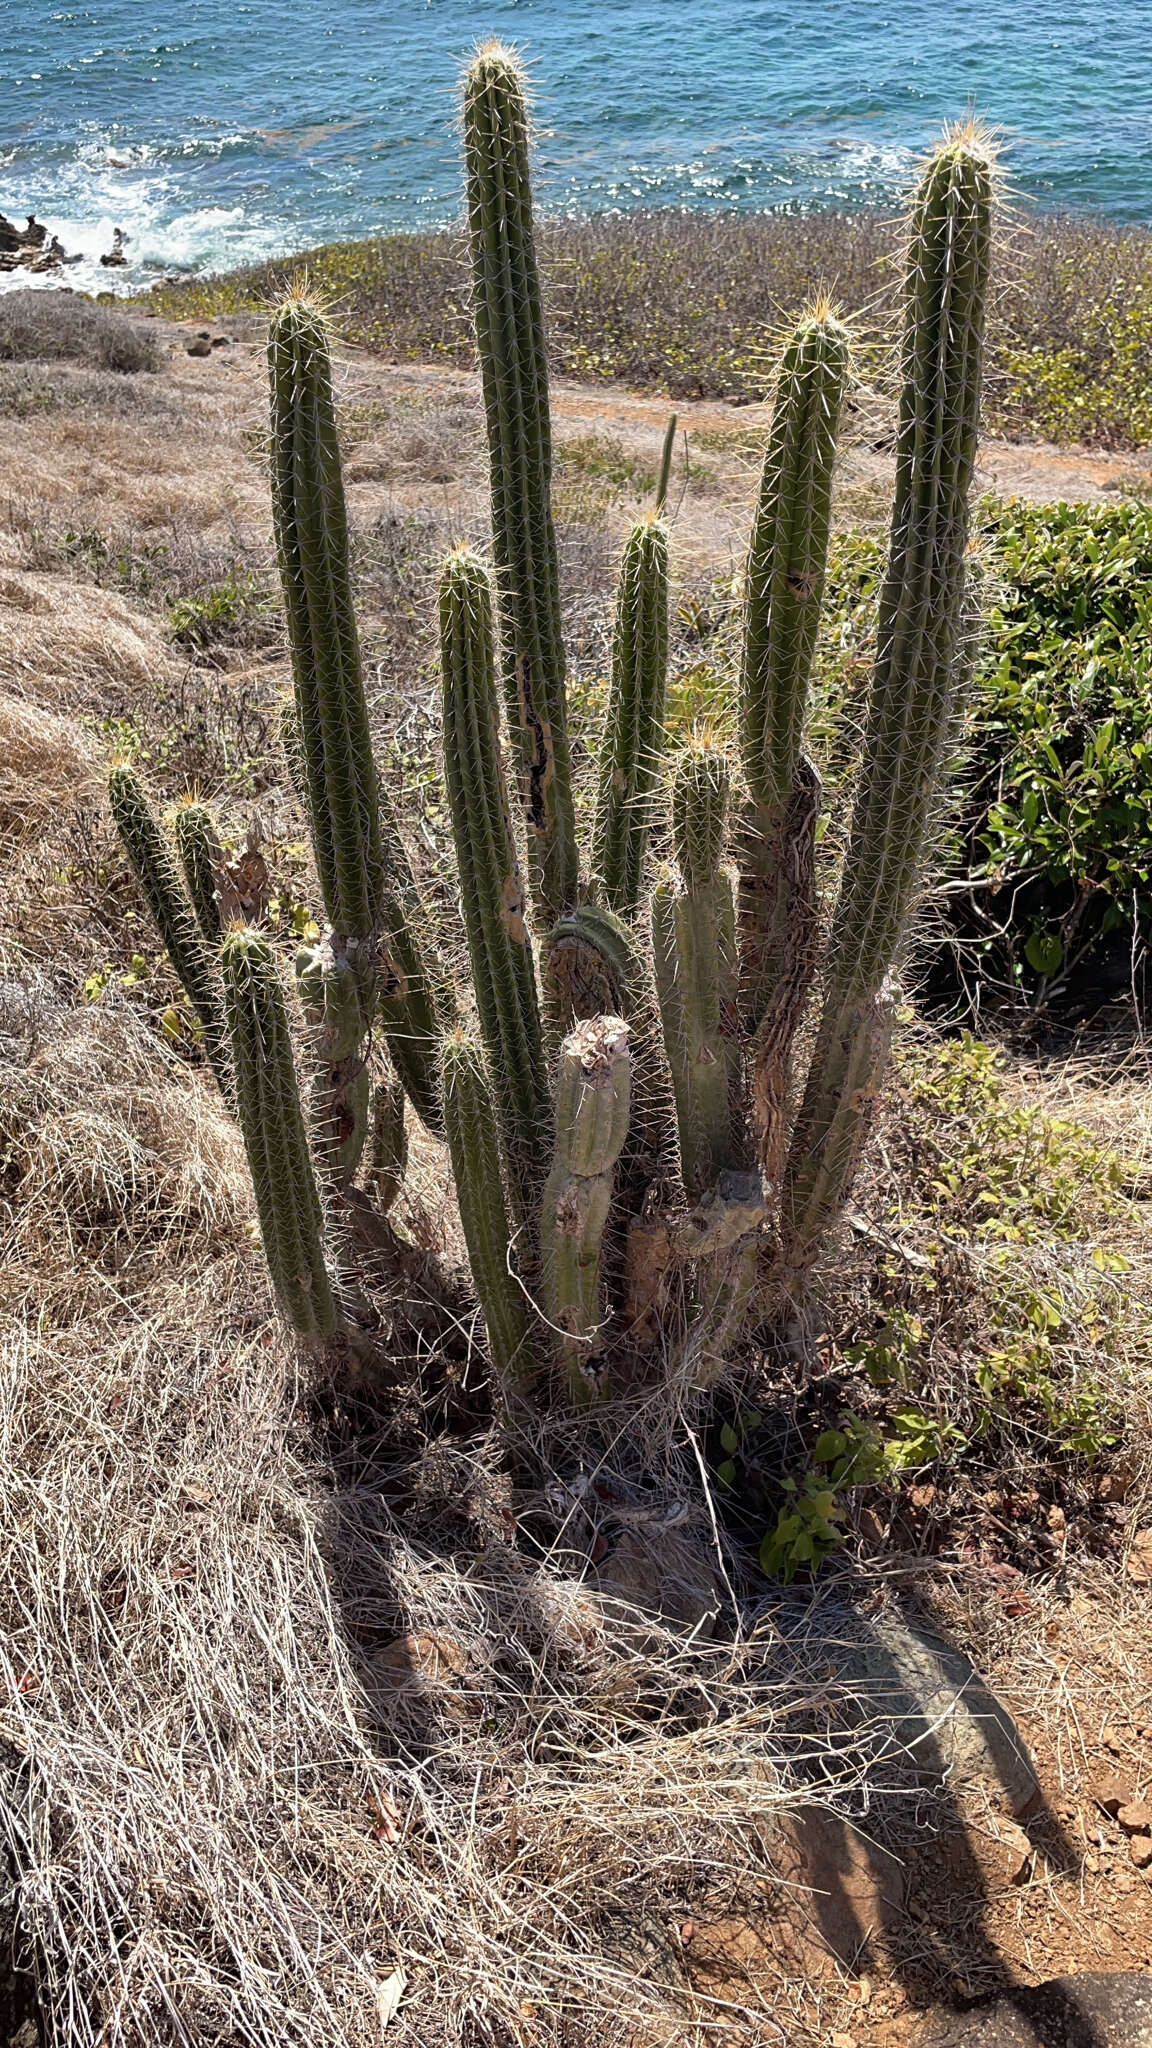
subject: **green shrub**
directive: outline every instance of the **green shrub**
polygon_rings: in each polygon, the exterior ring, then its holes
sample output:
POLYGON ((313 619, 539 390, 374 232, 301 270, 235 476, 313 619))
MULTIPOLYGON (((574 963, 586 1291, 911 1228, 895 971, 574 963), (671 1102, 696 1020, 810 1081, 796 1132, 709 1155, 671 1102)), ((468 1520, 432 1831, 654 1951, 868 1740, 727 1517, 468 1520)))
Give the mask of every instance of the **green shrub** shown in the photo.
POLYGON ((1152 506, 1076 506, 991 508, 986 524, 999 589, 990 608, 970 740, 971 758, 962 825, 962 863, 968 886, 949 895, 950 919, 968 973, 990 990, 1021 989, 1039 1006, 1056 994, 1103 995, 1129 986, 1134 942, 1144 943, 1152 926, 1152 506))

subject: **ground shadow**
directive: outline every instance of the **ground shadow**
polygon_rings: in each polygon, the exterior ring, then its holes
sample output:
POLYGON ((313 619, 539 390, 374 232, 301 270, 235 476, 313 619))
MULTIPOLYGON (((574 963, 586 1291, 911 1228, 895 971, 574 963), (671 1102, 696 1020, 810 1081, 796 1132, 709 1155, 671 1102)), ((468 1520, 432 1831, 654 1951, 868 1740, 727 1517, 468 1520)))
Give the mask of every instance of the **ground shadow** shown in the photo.
POLYGON ((1080 1851, 1034 1782, 1030 1798, 1028 1748, 1006 1709, 935 1622, 928 1626, 916 1618, 880 1623, 845 1598, 842 1582, 835 1599, 818 1593, 804 1606, 793 1599, 778 1616, 780 1654, 805 1668, 828 1670, 830 1707, 819 1750, 798 1758, 797 1767, 818 1799, 820 1851, 807 1904, 828 1951, 859 1975, 870 1968, 897 1981, 913 2005, 974 2013, 1001 1998, 1025 2021, 1038 2048, 1105 2048, 1105 2037, 1069 1983, 1046 1986, 1044 1999, 1017 1980, 986 1925, 991 1896, 959 1788, 967 1772, 953 1733, 953 1715, 966 1713, 979 1730, 985 1761, 981 1772, 1036 1852, 1054 1873, 1071 1873, 1080 1867, 1080 1851), (864 1787, 845 1813, 837 1798, 838 1787, 853 1780, 864 1787))

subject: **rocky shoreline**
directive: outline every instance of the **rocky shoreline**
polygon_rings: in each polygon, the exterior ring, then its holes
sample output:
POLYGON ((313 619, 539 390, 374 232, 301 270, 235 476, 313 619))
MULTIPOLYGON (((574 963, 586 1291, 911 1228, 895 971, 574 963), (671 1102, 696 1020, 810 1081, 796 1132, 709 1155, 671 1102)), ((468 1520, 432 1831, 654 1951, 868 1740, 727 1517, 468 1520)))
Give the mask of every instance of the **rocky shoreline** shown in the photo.
MULTIPOLYGON (((36 275, 81 263, 84 259, 81 253, 68 253, 54 233, 50 236, 47 228, 30 213, 23 230, 0 212, 0 274, 22 269, 36 275)), ((99 257, 100 264, 105 267, 118 267, 128 264, 125 249, 127 238, 117 227, 113 232, 112 249, 99 257)))

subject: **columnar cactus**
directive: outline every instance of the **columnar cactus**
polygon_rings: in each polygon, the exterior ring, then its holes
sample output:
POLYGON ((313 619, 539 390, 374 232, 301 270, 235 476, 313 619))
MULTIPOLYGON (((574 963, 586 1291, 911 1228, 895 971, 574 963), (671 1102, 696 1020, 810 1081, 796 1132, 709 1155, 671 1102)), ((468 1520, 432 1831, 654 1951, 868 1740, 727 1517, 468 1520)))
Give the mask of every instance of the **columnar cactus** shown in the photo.
POLYGON ((601 1251, 612 1204, 614 1170, 629 1128, 631 1067, 627 1026, 620 1017, 604 1016, 583 1020, 563 1039, 557 1067, 554 1156, 540 1206, 540 1251, 543 1300, 573 1397, 580 1403, 592 1397, 603 1340, 604 1311, 601 1287, 601 1251))
POLYGON ((220 986, 215 956, 198 924, 193 907, 164 834, 150 810, 142 782, 129 763, 114 765, 109 778, 110 807, 123 845, 140 884, 175 971, 203 1030, 205 1051, 225 1097, 230 1097, 232 1086, 220 986))
POLYGON ((297 1083, 286 1007, 273 952, 264 934, 237 928, 226 935, 221 954, 225 1003, 236 1077, 236 1103, 254 1188, 263 1244, 278 1302, 298 1335, 311 1338, 331 1338, 340 1326, 339 1310, 324 1254, 323 1214, 309 1152, 297 1083))
POLYGON ((682 1177, 690 1197, 712 1185, 720 1171, 745 1163, 741 1093, 742 1054, 737 1005, 738 983, 735 906, 731 877, 723 866, 731 776, 725 753, 716 742, 701 738, 685 749, 676 764, 672 794, 673 831, 680 876, 679 889, 661 883, 653 897, 653 945, 658 992, 675 1098, 682 1177))
MULTIPOLYGON (((412 874, 373 757, 352 595, 349 547, 326 320, 312 299, 293 292, 272 318, 268 355, 272 418, 273 502, 277 549, 289 633, 298 733, 290 725, 290 741, 302 759, 316 863, 336 961, 351 968, 359 987, 362 1041, 367 1037, 377 1005, 394 1063, 418 1113, 431 1129, 439 1128, 436 1052, 441 1027, 432 986, 413 928, 412 874)), ((331 1061, 322 1092, 330 1106, 336 1148, 358 1158, 366 1134, 363 1090, 353 1100, 331 1061), (351 1117, 357 1128, 351 1143, 344 1128, 351 1117)), ((347 991, 343 983, 332 997, 341 1014, 325 1029, 333 1045, 346 1043, 347 991)))
POLYGON ((490 461, 493 544, 502 630, 504 682, 509 728, 514 738, 527 831, 533 897, 543 922, 554 919, 577 899, 579 868, 569 753, 557 548, 551 501, 551 435, 544 325, 533 226, 524 74, 515 54, 496 42, 479 50, 465 74, 463 122, 475 324, 481 369, 490 461))
POLYGON ((607 904, 622 918, 632 920, 638 909, 653 797, 663 748, 668 647, 668 534, 662 521, 657 518, 641 520, 630 533, 622 558, 617 595, 609 702, 601 753, 600 778, 593 836, 592 865, 607 904))
POLYGON ((742 760, 748 794, 741 843, 739 911, 743 1020, 756 1037, 754 1099, 759 1147, 766 1175, 778 1187, 784 1163, 792 1050, 817 960, 815 857, 820 785, 818 772, 804 748, 811 675, 825 582, 836 439, 848 369, 848 334, 822 302, 799 323, 785 349, 777 374, 771 433, 763 467, 746 571, 745 623, 740 698, 742 760))
POLYGON ((503 1386, 529 1378, 535 1366, 528 1298, 510 1266, 510 1228, 501 1176, 493 1105, 479 1046, 459 1028, 445 1039, 442 1051, 442 1087, 447 1140, 472 1277, 485 1320, 493 1366, 503 1386))
POLYGON ((993 170, 987 145, 966 128, 947 137, 930 160, 913 211, 905 294, 895 492, 889 561, 880 600, 877 656, 864 737, 863 763, 829 953, 827 989, 816 1050, 789 1157, 783 1222, 788 1259, 798 1265, 811 1259, 840 1202, 871 1115, 886 1036, 887 981, 900 956, 921 886, 943 762, 953 725, 964 600, 969 498, 976 452, 992 223, 993 170))
POLYGON ((548 1137, 551 1118, 536 980, 524 899, 500 756, 491 605, 487 572, 477 556, 459 549, 445 565, 440 588, 440 626, 445 774, 459 872, 461 899, 482 1038, 497 1093, 500 1125, 515 1207, 521 1208, 521 1189, 530 1186, 548 1137))
POLYGON ((188 892, 203 937, 212 946, 218 945, 221 937, 221 921, 217 890, 224 863, 224 857, 214 819, 206 804, 191 800, 177 808, 174 825, 176 847, 188 892))
MULTIPOLYGON (((898 964, 920 883, 955 701, 989 248, 992 172, 987 149, 971 130, 949 136, 931 160, 915 208, 906 295, 896 501, 874 679, 848 853, 824 974, 824 1006, 802 1108, 789 1137, 793 1042, 816 976, 815 829, 819 782, 803 741, 826 558, 835 431, 847 374, 847 336, 825 306, 806 315, 785 351, 748 565, 739 724, 746 799, 729 848, 730 765, 716 736, 695 737, 678 753, 665 817, 677 871, 645 900, 646 845, 663 745, 669 538, 659 518, 642 521, 625 545, 590 876, 578 875, 566 726, 542 319, 532 233, 523 84, 515 59, 492 45, 476 57, 465 80, 465 137, 476 312, 492 468, 493 545, 508 721, 520 777, 541 950, 537 966, 501 759, 492 595, 484 562, 464 548, 449 557, 439 590, 444 766, 478 1031, 445 1030, 418 947, 412 875, 374 766, 355 626, 326 333, 318 312, 297 294, 274 316, 270 351, 277 537, 293 653, 294 697, 282 721, 288 764, 308 809, 329 932, 298 959, 298 983, 320 1067, 312 1097, 316 1174, 307 1149, 284 1000, 268 938, 250 929, 226 934, 221 960, 240 1114, 276 1296, 301 1335, 362 1347, 341 1316, 355 1229, 375 1200, 374 1249, 400 1244, 385 1218, 404 1168, 404 1105, 392 1080, 371 1086, 368 1033, 379 1016, 398 1077, 429 1129, 443 1129, 492 1363, 506 1393, 533 1390, 552 1360, 574 1401, 590 1400, 620 1356, 669 1351, 667 1304, 688 1305, 681 1384, 707 1385, 764 1301, 788 1299, 846 1198, 885 1060, 898 964), (328 1251, 336 1245, 344 1268, 339 1299, 328 1251)), ((227 1088, 216 962, 133 770, 113 770, 116 821, 227 1088)), ((190 805, 176 829, 204 932, 218 913, 210 821, 190 805)), ((671 429, 659 489, 667 493, 671 429)))

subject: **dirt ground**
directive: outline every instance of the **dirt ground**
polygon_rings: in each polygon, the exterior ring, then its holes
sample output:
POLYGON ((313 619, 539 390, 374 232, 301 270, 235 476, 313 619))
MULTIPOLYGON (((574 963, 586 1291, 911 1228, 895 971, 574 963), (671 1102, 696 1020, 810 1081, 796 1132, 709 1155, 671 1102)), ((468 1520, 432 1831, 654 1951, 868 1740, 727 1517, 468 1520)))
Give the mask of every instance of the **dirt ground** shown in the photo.
MULTIPOLYGON (((1015 1716, 1038 1762, 1044 1804, 1021 1825, 984 1798, 927 1798, 902 1850, 906 1911, 881 1928, 874 1863, 844 1865, 859 1939, 848 1956, 830 1957, 814 1913, 810 1939, 750 1911, 686 1919, 676 1934, 705 2016, 761 2013, 762 2037, 869 2048, 908 2043, 926 2006, 1083 1969, 1152 1969, 1152 1868, 1115 1812, 1152 1801, 1152 1512, 1135 1500, 1126 1560, 1114 1573, 1078 1559, 1071 1535, 1056 1569, 1032 1582, 1007 1568, 961 1570, 902 1554, 877 1558, 876 1600, 906 1595, 966 1643, 1015 1716)), ((52 837, 78 797, 96 798, 116 722, 158 679, 177 693, 189 658, 174 646, 143 593, 87 573, 84 534, 128 536, 197 560, 268 570, 271 532, 264 464, 264 390, 257 321, 246 318, 203 329, 154 322, 167 359, 159 374, 124 380, 123 404, 80 406, 5 423, 0 549, 0 822, 22 850, 52 837), (199 335, 224 344, 190 355, 199 335)), ((385 535, 411 521, 434 521, 431 542, 482 534, 485 478, 477 377, 345 352, 339 379, 347 432, 347 485, 354 523, 385 535)), ((560 383, 553 387, 559 511, 586 586, 590 635, 620 536, 650 490, 670 409, 662 400, 560 383)), ((683 402, 671 497, 675 575, 734 572, 741 558, 765 419, 762 410, 683 402)), ((980 473, 988 488, 1034 501, 1063 497, 1094 500, 1149 488, 1133 458, 989 441, 980 473)), ((1113 1078, 1020 1069, 1016 1084, 1028 1098, 1072 1112, 1146 1164, 1152 1126, 1152 1067, 1138 1048, 1113 1078)), ((836 488, 843 523, 883 520, 892 478, 890 434, 864 402, 851 422, 836 488)), ((47 964, 54 944, 73 949, 52 968, 58 986, 99 970, 108 939, 59 910, 15 939, 47 964)), ((285 672, 283 649, 257 637, 230 652, 220 671, 234 702, 246 692, 262 720, 285 672)), ((380 567, 364 628, 370 657, 380 614, 392 619, 419 596, 399 556, 380 567)), ((427 623, 412 626, 410 683, 416 700, 429 691, 427 623)), ((394 660, 380 682, 396 685, 394 660)))

